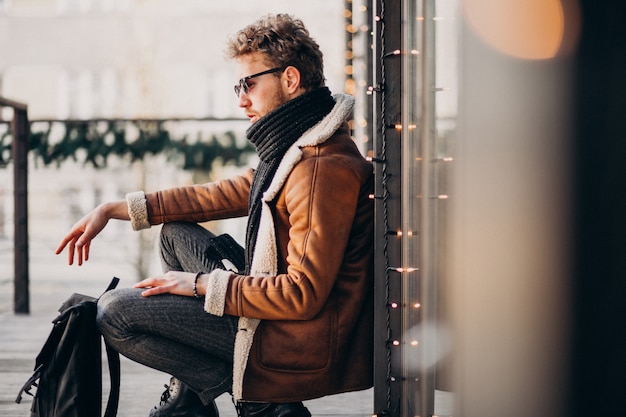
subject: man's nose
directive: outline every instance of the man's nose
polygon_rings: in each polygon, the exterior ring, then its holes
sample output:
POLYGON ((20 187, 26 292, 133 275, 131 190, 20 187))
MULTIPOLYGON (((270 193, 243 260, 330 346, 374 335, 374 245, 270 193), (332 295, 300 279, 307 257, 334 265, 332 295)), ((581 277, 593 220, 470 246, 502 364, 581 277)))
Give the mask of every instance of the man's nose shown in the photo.
POLYGON ((239 95, 238 100, 239 100, 238 105, 239 107, 244 108, 248 106, 249 102, 248 95, 242 90, 239 95))

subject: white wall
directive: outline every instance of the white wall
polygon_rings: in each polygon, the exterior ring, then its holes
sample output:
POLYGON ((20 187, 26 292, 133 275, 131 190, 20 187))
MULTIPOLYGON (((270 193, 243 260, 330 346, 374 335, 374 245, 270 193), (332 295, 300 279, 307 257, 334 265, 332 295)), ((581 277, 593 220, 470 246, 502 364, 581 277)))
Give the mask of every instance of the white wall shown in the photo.
MULTIPOLYGON (((328 86, 337 93, 343 89, 344 46, 343 1, 240 0, 236 2, 193 0, 4 0, 0 5, 0 95, 27 104, 30 119, 176 117, 242 117, 231 86, 237 81, 231 64, 225 60, 223 53, 227 37, 266 13, 286 12, 302 18, 324 53, 328 86)), ((42 253, 50 254, 73 223, 100 201, 122 198, 126 192, 142 189, 149 191, 199 180, 163 158, 148 158, 141 164, 130 165, 127 161, 110 161, 109 169, 99 170, 68 161, 61 166, 37 167, 31 158, 29 176, 29 230, 31 246, 31 264, 49 265, 48 271, 65 268, 63 259, 41 260, 42 253)), ((137 256, 141 239, 127 224, 118 222, 109 226, 93 249, 94 263, 98 259, 117 259, 121 265, 130 263, 129 257, 137 256)), ((0 253, 9 263, 12 243, 12 166, 0 170, 0 221, 4 226, 5 240, 0 235, 0 253)), ((213 225, 220 231, 228 231, 242 242, 244 234, 241 222, 234 221, 213 225)), ((217 132, 228 130, 243 131, 248 124, 234 123, 215 126, 217 132)), ((0 282, 12 282, 12 271, 6 267, 0 273, 0 282)), ((224 176, 237 172, 241 168, 225 167, 213 175, 224 176)), ((152 269, 159 270, 158 260, 153 252, 152 269)), ((3 111, 4 118, 9 117, 10 111, 3 111)))
POLYGON ((231 89, 235 82, 232 64, 225 60, 223 53, 227 37, 262 15, 271 12, 287 12, 302 18, 324 52, 329 86, 336 91, 343 89, 343 54, 344 46, 343 1, 338 0, 318 2, 262 1, 215 2, 211 1, 133 1, 11 0, 0 13, 0 69, 2 80, 2 95, 29 104, 30 118, 155 117, 170 117, 241 116, 231 89))

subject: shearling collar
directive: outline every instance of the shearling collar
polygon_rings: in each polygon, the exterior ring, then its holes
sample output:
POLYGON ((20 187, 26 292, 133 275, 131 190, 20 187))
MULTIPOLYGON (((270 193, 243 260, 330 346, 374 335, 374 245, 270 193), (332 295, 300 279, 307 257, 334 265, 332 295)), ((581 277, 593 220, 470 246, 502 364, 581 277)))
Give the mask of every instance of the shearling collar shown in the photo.
POLYGON ((272 182, 266 191, 263 195, 263 201, 270 201, 274 199, 282 187, 292 169, 300 160, 302 156, 301 148, 309 146, 315 146, 323 143, 332 136, 352 112, 354 105, 354 98, 346 94, 335 94, 334 97, 336 104, 328 115, 318 123, 304 133, 286 152, 275 174, 272 182))

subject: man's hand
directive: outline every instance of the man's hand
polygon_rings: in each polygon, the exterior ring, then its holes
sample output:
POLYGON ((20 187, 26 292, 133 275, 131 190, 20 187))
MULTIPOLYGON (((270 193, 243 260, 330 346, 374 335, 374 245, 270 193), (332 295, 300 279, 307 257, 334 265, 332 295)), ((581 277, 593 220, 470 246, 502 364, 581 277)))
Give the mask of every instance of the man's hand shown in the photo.
MULTIPOLYGON (((187 296, 193 296, 193 282, 196 274, 187 272, 177 271, 170 271, 161 276, 147 278, 135 284, 134 288, 147 288, 142 293, 143 296, 150 296, 160 294, 168 293, 187 296)), ((203 279, 206 275, 201 275, 198 280, 197 285, 198 294, 205 295, 205 289, 203 279)))
POLYGON ((59 254, 68 246, 68 264, 72 265, 76 256, 79 266, 85 261, 89 259, 90 246, 92 239, 102 231, 110 219, 114 218, 124 220, 130 220, 127 211, 127 205, 125 201, 120 201, 116 202, 101 204, 81 219, 72 227, 70 231, 62 240, 54 253, 59 254))

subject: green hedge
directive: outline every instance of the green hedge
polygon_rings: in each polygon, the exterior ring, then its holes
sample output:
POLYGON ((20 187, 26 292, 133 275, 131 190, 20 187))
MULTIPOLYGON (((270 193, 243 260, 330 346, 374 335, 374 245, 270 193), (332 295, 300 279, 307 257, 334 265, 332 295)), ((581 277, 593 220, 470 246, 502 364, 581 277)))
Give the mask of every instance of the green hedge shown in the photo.
MULTIPOLYGON (((52 121, 31 123, 30 150, 37 166, 40 162, 46 166, 53 164, 59 166, 68 159, 98 168, 105 168, 109 157, 127 158, 131 164, 149 155, 165 154, 170 161, 181 163, 183 170, 211 170, 214 161, 219 160, 224 164, 235 164, 240 167, 246 164, 250 155, 254 153, 254 147, 246 140, 238 140, 234 131, 227 131, 218 135, 198 131, 193 141, 186 134, 179 138, 172 138, 170 132, 165 128, 166 120, 153 122, 128 120, 120 121, 52 121), (63 124, 64 131, 60 140, 50 141, 53 125, 63 124), (33 125, 47 124, 47 129, 33 132, 33 125)), ((0 137, 0 167, 6 166, 11 161, 11 135, 8 129, 0 137)))

